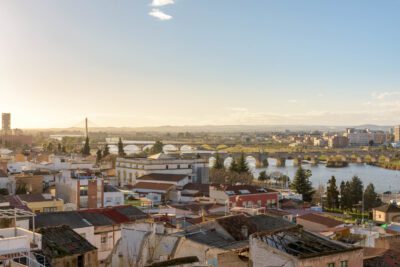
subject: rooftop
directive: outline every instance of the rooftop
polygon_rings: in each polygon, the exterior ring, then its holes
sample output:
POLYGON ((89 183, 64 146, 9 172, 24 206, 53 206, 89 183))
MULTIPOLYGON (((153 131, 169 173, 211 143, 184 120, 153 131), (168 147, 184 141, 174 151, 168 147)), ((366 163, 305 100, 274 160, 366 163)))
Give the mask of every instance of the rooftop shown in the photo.
POLYGON ((133 189, 144 189, 162 191, 166 191, 170 189, 174 186, 173 184, 163 183, 142 182, 141 182, 137 182, 132 188, 133 189))
POLYGON ((54 201, 55 199, 56 198, 49 194, 24 194, 22 195, 16 195, 21 201, 28 202, 41 202, 54 201))
POLYGON ((400 207, 396 206, 398 205, 392 204, 388 204, 375 208, 374 209, 374 210, 383 212, 388 213, 395 213, 400 212, 400 207))
POLYGON ((231 195, 237 195, 254 194, 276 192, 276 191, 269 189, 253 185, 214 185, 213 187, 219 190, 225 191, 226 194, 231 195))
POLYGON ((178 182, 188 177, 188 175, 180 174, 166 174, 154 173, 150 173, 152 174, 145 175, 138 178, 137 179, 137 180, 142 181, 148 180, 155 181, 174 182, 178 182))
POLYGON ((84 254, 91 251, 97 250, 97 248, 92 245, 84 238, 69 227, 64 225, 64 226, 53 227, 43 228, 39 231, 42 235, 42 250, 45 255, 50 258, 58 258, 67 256, 72 255, 80 254, 84 254))
POLYGON ((338 226, 343 224, 345 223, 328 217, 326 216, 315 213, 310 213, 308 214, 302 215, 297 217, 297 219, 300 219, 323 225, 330 228, 338 226))
POLYGON ((252 236, 258 239, 270 246, 280 251, 301 259, 306 258, 318 257, 320 256, 345 252, 362 248, 349 246, 321 237, 305 230, 300 226, 292 226, 284 228, 276 230, 257 233, 252 236))

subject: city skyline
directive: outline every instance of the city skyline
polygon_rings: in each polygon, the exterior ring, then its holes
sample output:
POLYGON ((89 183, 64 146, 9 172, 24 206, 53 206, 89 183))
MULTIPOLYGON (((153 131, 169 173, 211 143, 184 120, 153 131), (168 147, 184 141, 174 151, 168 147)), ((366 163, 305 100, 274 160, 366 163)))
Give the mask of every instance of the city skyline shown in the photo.
POLYGON ((289 1, 264 1, 235 3, 225 0, 218 1, 160 0, 124 0, 116 2, 101 0, 80 2, 66 1, 41 1, 8 0, 0 2, 0 34, 6 40, 0 43, 0 91, 2 98, 1 112, 12 113, 12 128, 44 128, 76 126, 85 117, 89 117, 100 126, 123 126, 134 127, 172 125, 358 125, 366 124, 397 125, 400 112, 399 52, 400 38, 398 34, 400 2, 389 1, 384 4, 371 1, 334 2, 318 1, 297 2, 289 1))

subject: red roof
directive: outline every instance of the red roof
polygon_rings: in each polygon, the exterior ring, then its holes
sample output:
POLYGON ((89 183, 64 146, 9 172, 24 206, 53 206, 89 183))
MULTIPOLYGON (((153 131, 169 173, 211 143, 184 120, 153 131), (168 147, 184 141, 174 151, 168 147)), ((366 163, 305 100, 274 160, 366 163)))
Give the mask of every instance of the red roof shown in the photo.
POLYGON ((314 213, 310 213, 308 214, 307 214, 300 216, 297 217, 297 220, 301 219, 326 226, 329 228, 335 227, 340 225, 345 224, 342 222, 337 220, 321 215, 314 213))
POLYGON ((113 208, 102 208, 94 209, 82 210, 78 212, 87 213, 92 213, 101 214, 109 218, 113 221, 119 224, 132 221, 128 218, 128 217, 120 213, 114 209, 116 207, 111 207, 113 208))

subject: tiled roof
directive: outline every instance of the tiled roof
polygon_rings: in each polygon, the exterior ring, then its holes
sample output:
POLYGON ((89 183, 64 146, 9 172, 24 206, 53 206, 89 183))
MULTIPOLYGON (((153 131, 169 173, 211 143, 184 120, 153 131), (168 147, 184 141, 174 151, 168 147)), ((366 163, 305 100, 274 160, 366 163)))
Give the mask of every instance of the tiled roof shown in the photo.
POLYGON ((387 213, 400 213, 400 207, 397 206, 393 204, 388 204, 384 205, 373 209, 375 210, 387 213))
POLYGON ((188 177, 188 175, 182 174, 166 174, 154 173, 150 173, 152 174, 145 175, 137 178, 137 180, 142 181, 148 180, 155 181, 174 182, 178 182, 188 177))
POLYGON ((277 191, 265 188, 264 188, 254 185, 211 185, 218 190, 220 190, 224 191, 228 194, 233 195, 254 194, 267 193, 275 192, 277 191))
POLYGON ((76 211, 69 211, 45 213, 39 213, 35 219, 37 229, 42 227, 68 225, 73 229, 94 226, 103 226, 112 225, 130 222, 148 217, 149 216, 136 207, 122 205, 124 206, 119 206, 107 208, 91 209, 76 211))
POLYGON ((248 233, 249 235, 256 232, 278 229, 287 226, 294 225, 282 219, 277 218, 265 215, 247 216, 243 214, 238 215, 230 216, 215 219, 235 240, 242 240, 248 238, 243 236, 242 231, 241 232, 243 226, 247 226, 248 233))
POLYGON ((69 227, 64 225, 62 226, 43 228, 39 231, 42 235, 42 250, 46 257, 53 258, 62 258, 62 257, 75 255, 84 254, 88 252, 97 250, 97 248, 92 245, 84 238, 69 227))
POLYGON ((210 189, 210 185, 208 184, 189 183, 188 183, 182 188, 185 190, 196 190, 203 194, 205 196, 209 196, 210 189))
POLYGON ((141 210, 139 208, 128 205, 124 205, 126 206, 117 206, 112 208, 112 209, 125 216, 129 219, 132 220, 144 219, 148 217, 149 217, 148 214, 145 213, 141 210))
POLYGON ((133 187, 133 189, 144 189, 162 191, 166 191, 170 189, 174 186, 173 184, 163 183, 142 182, 141 182, 137 182, 133 187))
POLYGON ((323 225, 330 228, 338 226, 344 224, 343 222, 337 220, 321 215, 314 213, 311 213, 300 216, 298 216, 297 219, 300 219, 323 225))
POLYGON ((60 212, 56 212, 40 213, 35 216, 35 227, 39 228, 59 226, 66 225, 72 228, 72 229, 88 227, 92 225, 88 221, 84 220, 80 214, 76 211, 64 211, 60 212))

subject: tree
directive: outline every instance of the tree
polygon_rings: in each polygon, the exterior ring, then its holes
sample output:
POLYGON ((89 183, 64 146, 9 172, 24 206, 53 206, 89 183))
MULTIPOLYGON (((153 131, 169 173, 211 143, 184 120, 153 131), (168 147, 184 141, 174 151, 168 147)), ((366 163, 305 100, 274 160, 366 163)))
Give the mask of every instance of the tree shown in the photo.
POLYGON ((213 168, 216 169, 223 169, 224 167, 224 165, 222 159, 219 155, 219 153, 216 153, 215 156, 215 162, 213 168))
POLYGON ((379 206, 383 203, 382 202, 378 195, 375 191, 374 185, 371 183, 369 184, 368 184, 364 192, 364 209, 367 211, 371 210, 371 209, 379 206))
POLYGON ((267 175, 266 171, 262 171, 259 173, 258 180, 263 182, 269 179, 268 175, 267 175))
POLYGON ((103 157, 105 157, 109 155, 110 154, 109 149, 109 148, 108 144, 106 144, 103 151, 103 157))
POLYGON ((232 172, 238 172, 238 165, 235 159, 232 159, 231 166, 230 164, 229 170, 232 172))
POLYGON ((333 208, 338 208, 339 204, 339 192, 336 184, 336 180, 335 176, 332 176, 331 179, 328 180, 327 191, 327 207, 332 209, 333 208))
POLYGON ((349 194, 351 201, 351 205, 353 206, 358 204, 362 201, 363 195, 363 184, 359 177, 357 176, 353 176, 350 182, 350 190, 349 194))
POLYGON ((118 147, 118 155, 121 157, 125 156, 125 154, 122 140, 123 139, 119 138, 118 147))
POLYGON ((58 143, 57 148, 57 152, 60 153, 62 152, 62 148, 61 143, 58 143))
POLYGON ((252 174, 248 173, 241 173, 229 171, 225 169, 211 169, 210 172, 210 181, 211 183, 222 184, 234 184, 238 183, 245 184, 250 184, 252 183, 254 178, 252 174))
POLYGON ((48 151, 46 152, 53 152, 54 146, 52 145, 54 144, 50 142, 47 146, 46 150, 48 151))
POLYGON ((85 143, 83 148, 82 150, 82 154, 85 156, 89 156, 90 154, 90 150, 89 137, 86 137, 85 143))
POLYGON ((15 194, 19 195, 17 194, 27 194, 27 188, 26 184, 21 183, 17 185, 15 193, 15 194))
POLYGON ((98 164, 101 160, 103 155, 102 154, 102 150, 100 149, 98 149, 96 155, 96 161, 98 164))
POLYGON ((344 200, 344 209, 347 210, 351 210, 353 208, 354 204, 352 194, 351 184, 348 180, 347 182, 346 180, 343 194, 344 200))
POLYGON ((153 154, 157 154, 163 152, 163 148, 164 144, 161 141, 157 140, 150 150, 150 153, 153 154))
POLYGON ((291 184, 291 189, 295 191, 303 196, 303 200, 309 202, 312 200, 312 196, 315 191, 312 186, 312 184, 309 178, 311 175, 311 171, 303 169, 300 165, 296 172, 295 176, 292 183, 291 184))
POLYGON ((245 156, 243 152, 242 152, 238 162, 237 165, 237 172, 240 173, 248 173, 250 172, 245 156))

